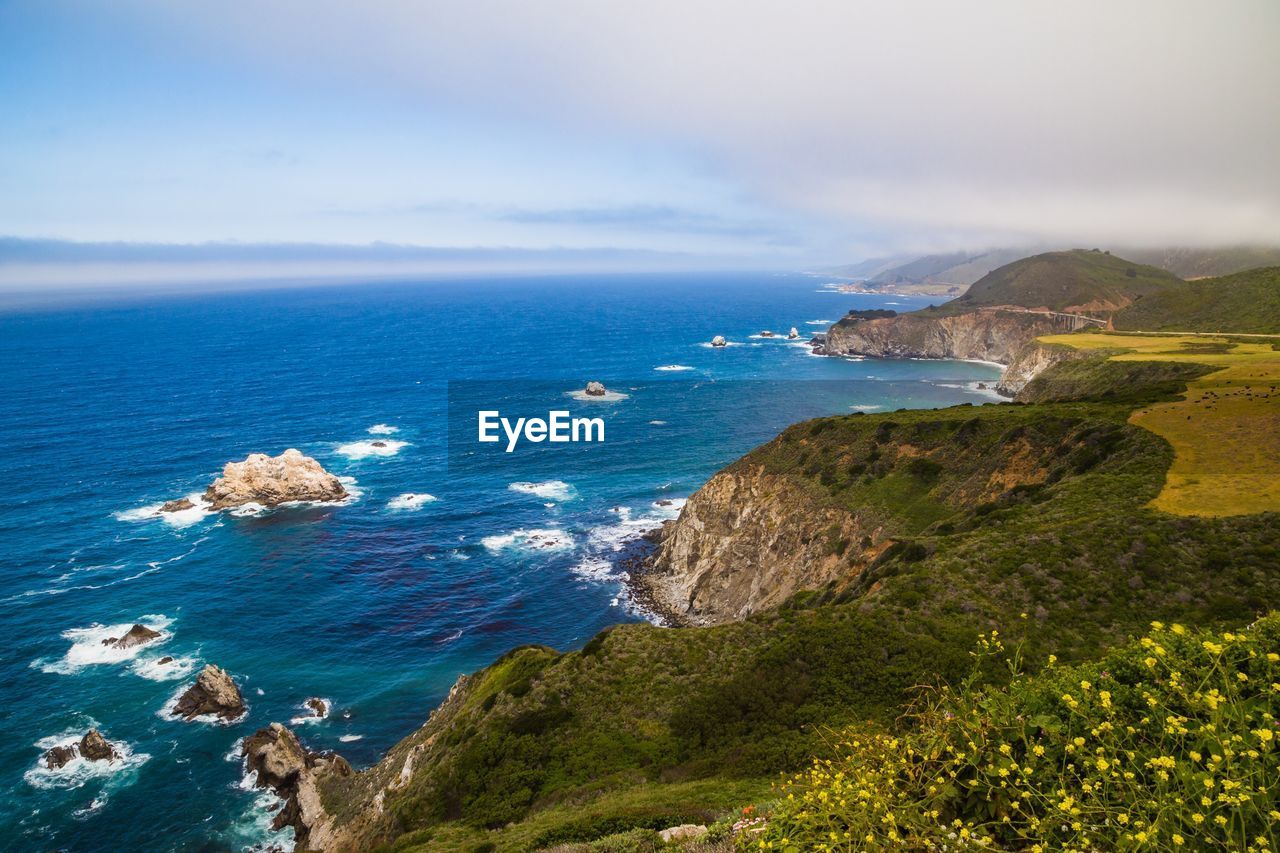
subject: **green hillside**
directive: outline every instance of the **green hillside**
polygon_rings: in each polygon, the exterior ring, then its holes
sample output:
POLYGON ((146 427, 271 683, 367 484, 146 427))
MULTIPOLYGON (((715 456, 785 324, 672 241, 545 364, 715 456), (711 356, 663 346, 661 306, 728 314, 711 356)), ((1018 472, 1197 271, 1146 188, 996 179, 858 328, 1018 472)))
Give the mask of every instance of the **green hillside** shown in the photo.
MULTIPOLYGON (((829 749, 831 727, 893 728, 920 684, 959 683, 971 666, 969 652, 980 633, 1027 618, 1034 628, 1026 652, 1080 660, 1096 655, 1157 619, 1215 626, 1240 624, 1280 602, 1280 528, 1273 515, 1180 519, 1145 507, 1160 491, 1173 453, 1163 439, 1125 422, 1137 404, 1182 391, 1176 374, 1142 375, 1146 386, 1096 402, 997 405, 826 418, 796 425, 734 465, 761 465, 805 491, 812 507, 875 512, 897 540, 864 571, 822 590, 800 594, 780 609, 712 628, 666 629, 631 624, 607 630, 573 654, 533 646, 514 651, 478 674, 427 724, 370 771, 331 782, 321 791, 326 808, 342 822, 377 815, 360 833, 367 846, 397 838, 396 850, 530 850, 619 836, 613 850, 655 849, 652 830, 683 823, 710 823, 768 795, 768 780, 829 749), (395 782, 410 755, 416 770, 405 784, 395 782)), ((982 669, 979 681, 1001 681, 1001 668, 982 669)), ((831 541, 831 554, 854 553, 848 543, 831 541)))
POLYGON ((1132 262, 1100 251, 1074 250, 1041 254, 1010 263, 993 271, 974 283, 964 295, 932 311, 936 313, 955 315, 986 306, 1010 305, 1076 313, 1104 313, 1124 307, 1138 298, 1154 294, 1181 284, 1181 280, 1166 271, 1132 262))
POLYGON ((1224 276, 1252 269, 1280 265, 1280 246, 1231 246, 1204 248, 1174 247, 1158 248, 1134 248, 1112 247, 1116 254, 1169 271, 1180 277, 1187 279, 1212 276, 1224 276))
POLYGON ((1220 277, 1186 282, 1144 296, 1133 304, 1114 315, 1116 329, 1154 331, 1188 331, 1244 333, 1280 333, 1280 265, 1220 277))
MULTIPOLYGON (((777 801, 764 803, 750 842, 765 849, 828 850, 860 849, 1133 850, 1200 850, 1273 851, 1280 840, 1280 755, 1275 728, 1280 709, 1280 615, 1272 614, 1243 629, 1218 634, 1153 620, 1148 635, 1084 666, 1048 668, 1000 690, 925 692, 916 710, 917 726, 899 735, 860 727, 840 733, 807 772, 794 778, 777 801)), ((991 635, 975 651, 982 658, 1003 660, 1017 672, 1024 664, 1014 639, 991 635)), ((1015 637, 1026 628, 1015 623, 1009 633, 1015 637)))

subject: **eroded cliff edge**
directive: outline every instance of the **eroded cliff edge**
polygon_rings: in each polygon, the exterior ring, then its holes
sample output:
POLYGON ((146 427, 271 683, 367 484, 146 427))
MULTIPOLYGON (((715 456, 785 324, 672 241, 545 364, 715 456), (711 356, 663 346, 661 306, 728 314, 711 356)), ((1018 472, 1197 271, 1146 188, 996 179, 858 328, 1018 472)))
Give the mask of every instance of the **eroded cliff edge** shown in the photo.
POLYGON ((1032 379, 1053 365, 1074 357, 1070 349, 1038 345, 1036 337, 1107 326, 1112 314, 1148 296, 1162 294, 1184 284, 1172 274, 1102 252, 1075 250, 1046 253, 1019 260, 992 271, 973 285, 964 295, 944 305, 893 316, 882 316, 885 312, 852 312, 832 326, 822 339, 821 353, 892 358, 968 359, 994 362, 1006 367, 996 390, 1015 398, 1032 379))
POLYGON ((898 413, 891 418, 852 416, 797 425, 717 474, 692 496, 677 519, 664 528, 650 570, 632 579, 662 611, 683 624, 714 624, 743 618, 783 603, 800 590, 825 589, 835 595, 855 586, 873 595, 872 568, 909 550, 913 556, 925 557, 960 519, 1036 493, 1095 464, 1119 434, 1115 427, 1070 417, 1038 419, 1033 425, 1022 424, 1017 417, 964 416, 965 407, 934 413, 898 413))

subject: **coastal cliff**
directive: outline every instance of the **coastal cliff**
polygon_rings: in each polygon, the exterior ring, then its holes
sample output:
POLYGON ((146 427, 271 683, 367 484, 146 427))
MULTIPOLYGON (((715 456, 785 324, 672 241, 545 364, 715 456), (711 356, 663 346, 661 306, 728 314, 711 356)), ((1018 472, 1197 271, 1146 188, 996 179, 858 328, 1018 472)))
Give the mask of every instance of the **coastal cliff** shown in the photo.
POLYGON ((1136 400, 1114 392, 1143 379, 1142 401, 1180 394, 1184 375, 1115 361, 1117 373, 1081 360, 1069 363, 1070 381, 1046 389, 1096 389, 1106 401, 984 406, 834 417, 798 424, 715 475, 664 529, 656 563, 638 578, 673 614, 706 626, 673 630, 642 623, 608 627, 575 652, 520 646, 457 684, 428 720, 368 769, 347 773, 339 761, 312 755, 278 730, 245 745, 250 767, 286 801, 276 824, 292 826, 309 849, 358 852, 392 844, 404 851, 585 849, 577 845, 620 833, 652 834, 674 827, 731 823, 743 804, 769 797, 771 779, 808 761, 831 727, 852 721, 885 725, 900 717, 923 683, 954 683, 972 668, 968 651, 978 633, 1025 624, 1027 654, 1090 655, 1155 620, 1246 619, 1265 602, 1280 600, 1280 577, 1271 571, 1278 533, 1273 517, 1183 518, 1153 512, 1145 506, 1161 490, 1172 453, 1164 440, 1127 422, 1136 400), (263 773, 272 742, 279 748, 279 772, 263 773))
POLYGON ((1126 307, 1147 296, 1174 292, 1182 282, 1171 274, 1104 253, 1078 250, 1043 254, 1017 261, 988 273, 960 297, 939 307, 887 317, 855 311, 831 326, 818 348, 823 354, 899 358, 964 359, 994 362, 1006 367, 996 390, 1013 398, 1040 372, 1072 356, 1067 348, 1046 348, 1035 343, 1037 337, 1105 325, 1112 312, 1126 307))
POLYGON ((860 553, 872 554, 882 528, 876 520, 838 509, 813 507, 809 494, 785 477, 770 473, 762 466, 753 465, 715 476, 696 493, 682 511, 679 522, 668 525, 655 561, 665 570, 639 574, 635 579, 647 599, 678 624, 708 624, 742 617, 782 603, 800 590, 815 588, 857 569, 845 559, 850 542, 866 543, 857 547, 860 553), (755 570, 763 562, 771 566, 769 573, 755 570))

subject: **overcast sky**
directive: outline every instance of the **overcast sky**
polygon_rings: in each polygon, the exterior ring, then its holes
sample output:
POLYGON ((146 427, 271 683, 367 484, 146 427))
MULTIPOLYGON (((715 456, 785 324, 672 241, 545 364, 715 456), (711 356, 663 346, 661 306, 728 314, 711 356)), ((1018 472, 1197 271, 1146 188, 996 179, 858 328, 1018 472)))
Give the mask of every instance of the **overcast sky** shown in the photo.
MULTIPOLYGON (((0 4, 0 236, 97 244, 0 242, 0 282, 22 279, 52 260, 127 266, 147 259, 148 243, 248 243, 248 265, 316 259, 314 244, 388 243, 442 250, 453 265, 615 266, 801 267, 891 253, 1016 244, 1129 245, 1280 243, 1280 2, 1272 0, 1089 2, 758 2, 742 0, 486 2, 255 0, 217 2, 20 0, 0 4)), ((169 248, 154 261, 176 262, 169 248)))

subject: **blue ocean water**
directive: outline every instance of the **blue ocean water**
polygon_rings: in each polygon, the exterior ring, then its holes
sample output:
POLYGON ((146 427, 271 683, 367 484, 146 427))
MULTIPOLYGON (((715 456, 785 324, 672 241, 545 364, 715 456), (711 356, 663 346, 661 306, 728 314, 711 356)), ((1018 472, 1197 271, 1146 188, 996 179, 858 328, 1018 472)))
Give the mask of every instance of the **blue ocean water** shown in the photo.
POLYGON ((795 421, 823 414, 991 401, 975 384, 998 376, 993 366, 952 362, 848 360, 813 357, 798 343, 752 336, 762 329, 799 329, 804 339, 853 307, 919 308, 925 300, 833 293, 814 276, 761 274, 540 277, 440 281, 154 297, 0 313, 0 620, 6 639, 0 665, 0 850, 247 850, 269 838, 267 800, 244 787, 237 740, 269 722, 298 717, 306 697, 325 697, 335 709, 327 719, 296 726, 309 748, 337 750, 362 767, 422 723, 456 678, 524 642, 573 649, 609 623, 646 618, 630 601, 614 561, 620 543, 678 511, 680 502, 717 469, 795 421), (353 483, 354 499, 341 506, 290 507, 252 516, 194 513, 164 521, 153 513, 157 503, 203 490, 226 461, 294 446, 353 483), (527 445, 512 453, 474 441, 477 409, 531 417, 557 408, 605 420, 604 443, 527 445), (251 709, 230 726, 166 720, 163 709, 207 661, 234 674, 251 709), (92 725, 129 749, 126 760, 93 773, 82 764, 57 774, 40 770, 41 749, 92 725), (135 622, 161 627, 166 639, 129 655, 105 653, 99 640, 135 622), (566 395, 594 378, 626 398, 585 403, 566 395), (723 350, 704 346, 717 333, 735 342, 723 350))

